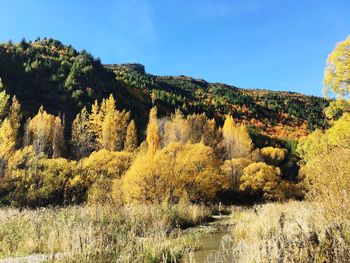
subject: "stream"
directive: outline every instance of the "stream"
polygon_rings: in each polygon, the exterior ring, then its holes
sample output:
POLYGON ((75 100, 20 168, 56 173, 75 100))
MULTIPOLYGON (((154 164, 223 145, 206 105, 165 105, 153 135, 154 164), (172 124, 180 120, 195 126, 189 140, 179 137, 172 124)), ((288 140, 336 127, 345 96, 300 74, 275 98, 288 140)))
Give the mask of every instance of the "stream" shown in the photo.
POLYGON ((189 254, 184 256, 180 261, 180 263, 202 263, 207 262, 209 256, 216 253, 219 250, 222 239, 224 236, 230 233, 230 226, 232 225, 229 220, 231 216, 213 216, 215 221, 209 223, 208 225, 199 227, 200 228, 212 228, 211 232, 200 234, 199 239, 199 248, 195 251, 189 254))

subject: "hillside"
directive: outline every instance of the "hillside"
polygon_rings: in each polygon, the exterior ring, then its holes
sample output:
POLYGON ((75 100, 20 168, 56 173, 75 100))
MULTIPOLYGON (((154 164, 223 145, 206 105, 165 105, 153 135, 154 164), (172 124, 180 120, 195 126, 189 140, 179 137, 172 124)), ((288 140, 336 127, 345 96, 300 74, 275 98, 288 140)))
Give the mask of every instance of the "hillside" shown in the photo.
POLYGON ((112 69, 115 73, 118 80, 133 88, 146 93, 152 96, 156 102, 159 101, 169 109, 180 108, 184 113, 202 112, 206 112, 210 117, 214 117, 221 122, 225 114, 231 113, 237 122, 242 122, 268 135, 276 135, 280 137, 300 137, 305 135, 316 128, 323 128, 327 125, 323 114, 323 110, 329 103, 323 98, 312 96, 307 96, 299 93, 252 89, 243 89, 221 83, 209 83, 201 79, 196 79, 186 76, 156 76, 146 73, 143 65, 137 64, 124 64, 122 65, 106 65, 106 67, 112 69))
POLYGON ((153 101, 158 107, 161 115, 168 115, 173 112, 175 108, 179 108, 186 114, 197 112, 204 112, 221 123, 225 114, 231 113, 237 122, 242 122, 267 135, 276 135, 280 137, 300 137, 317 127, 326 127, 326 122, 322 113, 323 108, 328 104, 326 100, 318 97, 307 96, 297 93, 242 89, 220 83, 209 83, 204 80, 183 76, 156 76, 146 73, 143 65, 135 64, 111 65, 102 65, 101 61, 95 58, 85 51, 79 52, 72 47, 64 45, 59 41, 51 39, 38 39, 33 42, 22 41, 17 44, 9 42, 0 45, 0 74, 6 90, 10 95, 16 95, 22 105, 25 117, 34 116, 41 104, 50 113, 64 115, 68 125, 84 105, 89 108, 94 100, 101 100, 112 93, 116 99, 118 108, 129 110, 136 121, 138 127, 144 128, 147 121, 148 113, 153 101))

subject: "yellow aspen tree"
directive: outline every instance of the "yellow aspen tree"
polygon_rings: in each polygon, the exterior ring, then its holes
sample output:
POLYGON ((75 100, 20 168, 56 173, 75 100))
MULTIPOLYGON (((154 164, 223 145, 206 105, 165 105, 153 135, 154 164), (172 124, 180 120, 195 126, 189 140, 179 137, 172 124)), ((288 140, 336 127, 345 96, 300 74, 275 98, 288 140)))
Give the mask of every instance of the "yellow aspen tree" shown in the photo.
POLYGON ((12 102, 10 107, 9 120, 11 125, 13 129, 14 134, 14 138, 17 145, 18 140, 22 117, 21 110, 21 106, 16 97, 15 95, 12 99, 12 102))
POLYGON ((116 103, 112 94, 108 99, 103 99, 100 106, 96 100, 92 107, 92 111, 90 115, 90 129, 94 134, 98 145, 98 149, 106 149, 111 151, 122 150, 123 145, 126 134, 126 131, 130 116, 130 113, 124 110, 119 112, 116 108, 116 103))
POLYGON ((54 120, 54 116, 47 114, 44 110, 43 106, 41 106, 36 116, 31 119, 27 127, 29 136, 29 144, 32 144, 34 150, 36 154, 43 152, 50 155, 50 145, 52 134, 52 129, 54 120))
POLYGON ((9 105, 9 101, 10 97, 6 92, 3 87, 1 79, 0 80, 0 122, 3 121, 7 114, 9 105))
POLYGON ((114 117, 113 113, 107 113, 102 124, 102 136, 100 139, 100 143, 103 149, 105 149, 111 151, 115 151, 116 149, 116 145, 118 133, 117 135, 115 127, 114 117))
POLYGON ((3 175, 5 166, 7 161, 15 149, 16 142, 14 138, 14 134, 15 132, 11 125, 10 120, 6 119, 1 123, 0 128, 0 173, 1 177, 3 175))
POLYGON ((165 144, 169 144, 171 142, 177 142, 186 143, 189 139, 189 129, 188 124, 181 111, 177 109, 173 115, 171 117, 170 121, 167 122, 165 126, 165 144))
POLYGON ((54 120, 52 130, 52 156, 53 158, 57 158, 63 156, 64 154, 65 148, 64 129, 64 124, 61 118, 57 116, 54 120))
POLYGON ((74 154, 75 158, 80 159, 89 155, 93 150, 95 146, 93 135, 94 137, 94 135, 90 129, 89 122, 89 114, 85 106, 78 115, 77 113, 77 115, 72 124, 72 137, 71 141, 73 154, 74 154))
POLYGON ((137 148, 138 142, 138 136, 137 131, 134 120, 131 120, 131 121, 128 126, 127 129, 124 145, 124 150, 128 152, 133 152, 137 148))
POLYGON ((240 190, 244 191, 248 191, 252 193, 261 194, 265 199, 270 200, 277 200, 283 198, 283 194, 280 185, 282 181, 280 168, 261 162, 256 163, 252 163, 243 169, 243 174, 240 179, 241 183, 240 186, 240 190))
POLYGON ((327 62, 327 66, 324 75, 325 93, 332 92, 337 95, 339 99, 343 99, 345 100, 349 98, 350 88, 350 79, 349 75, 350 59, 350 35, 347 39, 337 44, 335 48, 328 57, 327 62))
POLYGON ((116 141, 116 149, 117 151, 121 151, 123 148, 123 146, 125 139, 127 131, 128 124, 130 119, 130 112, 128 112, 124 110, 120 111, 116 111, 115 114, 114 118, 116 134, 117 134, 116 141))
POLYGON ((160 148, 160 139, 158 122, 157 113, 157 107, 153 107, 150 112, 149 116, 149 120, 147 128, 147 135, 146 140, 148 147, 148 152, 153 156, 160 148))
POLYGON ((247 127, 244 125, 236 125, 231 115, 227 115, 225 121, 224 125, 222 129, 223 137, 223 142, 225 146, 227 154, 228 159, 246 157, 251 153, 253 147, 251 138, 250 138, 247 127))

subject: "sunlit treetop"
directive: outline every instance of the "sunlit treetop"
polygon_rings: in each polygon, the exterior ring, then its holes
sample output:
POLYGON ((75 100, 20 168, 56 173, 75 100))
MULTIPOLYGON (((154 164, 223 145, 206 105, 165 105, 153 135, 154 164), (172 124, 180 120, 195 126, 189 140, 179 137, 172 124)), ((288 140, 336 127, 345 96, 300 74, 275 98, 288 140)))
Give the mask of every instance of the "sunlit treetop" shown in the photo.
POLYGON ((350 36, 345 40, 337 44, 335 48, 329 56, 327 62, 327 66, 325 70, 324 81, 325 87, 324 91, 326 95, 331 92, 341 99, 348 99, 350 91, 350 36))

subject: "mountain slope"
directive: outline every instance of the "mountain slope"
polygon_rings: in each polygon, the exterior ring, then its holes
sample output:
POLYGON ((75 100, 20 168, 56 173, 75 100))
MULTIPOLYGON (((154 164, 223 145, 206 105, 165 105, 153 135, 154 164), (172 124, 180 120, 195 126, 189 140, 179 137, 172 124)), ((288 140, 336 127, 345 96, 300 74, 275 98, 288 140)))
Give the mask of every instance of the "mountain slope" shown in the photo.
POLYGON ((229 113, 233 115, 237 122, 243 122, 258 130, 270 135, 275 135, 285 137, 298 137, 306 135, 309 131, 318 127, 323 129, 327 124, 323 114, 323 109, 328 105, 328 101, 322 98, 313 96, 308 96, 297 93, 289 92, 281 92, 265 90, 243 89, 220 83, 209 83, 204 80, 191 78, 186 76, 154 76, 145 72, 144 66, 137 64, 124 64, 122 65, 105 65, 116 73, 117 79, 131 87, 137 88, 137 90, 150 94, 156 101, 160 101, 170 108, 180 108, 184 113, 201 112, 206 112, 209 116, 214 117, 218 120, 222 120, 224 115, 229 113))
POLYGON ((225 114, 231 113, 237 121, 246 123, 254 130, 270 135, 276 135, 280 137, 300 137, 317 127, 325 127, 326 123, 322 111, 329 103, 322 98, 302 95, 297 93, 242 89, 220 83, 209 83, 204 80, 183 76, 156 76, 146 73, 143 65, 137 64, 109 65, 102 65, 99 59, 96 59, 85 51, 78 52, 71 46, 64 45, 59 41, 51 39, 38 39, 33 42, 23 41, 17 44, 9 43, 0 44, 0 74, 6 90, 10 95, 16 95, 21 103, 25 118, 33 116, 42 104, 49 113, 65 115, 68 134, 70 124, 77 113, 85 106, 90 107, 94 100, 101 100, 113 93, 116 99, 118 108, 130 110, 140 129, 145 127, 149 110, 153 102, 159 109, 159 113, 164 116, 173 112, 175 108, 179 108, 186 114, 204 112, 221 123, 225 114))

